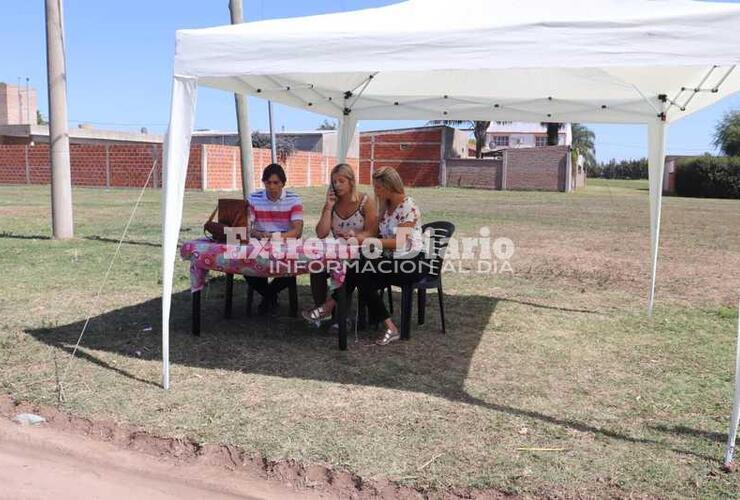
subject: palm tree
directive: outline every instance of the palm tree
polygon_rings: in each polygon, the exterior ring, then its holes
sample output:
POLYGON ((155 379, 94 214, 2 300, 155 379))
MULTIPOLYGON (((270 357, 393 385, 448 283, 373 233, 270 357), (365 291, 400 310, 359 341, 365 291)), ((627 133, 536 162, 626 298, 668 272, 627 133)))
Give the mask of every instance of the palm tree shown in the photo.
POLYGON ((580 155, 584 157, 585 166, 587 169, 596 165, 595 150, 595 133, 584 125, 578 123, 574 123, 571 125, 572 133, 572 146, 580 155))
POLYGON ((335 121, 331 121, 327 119, 324 119, 317 129, 318 130, 336 130, 337 126, 337 124, 335 121))
POLYGON ((482 150, 486 142, 487 131, 491 123, 490 121, 451 120, 434 120, 428 122, 428 125, 444 125, 456 127, 467 125, 471 126, 472 128, 476 143, 476 158, 482 158, 482 150))
POLYGON ((564 123, 542 122, 541 121, 541 125, 547 127, 547 146, 554 146, 558 145, 559 141, 559 131, 564 127, 564 123))

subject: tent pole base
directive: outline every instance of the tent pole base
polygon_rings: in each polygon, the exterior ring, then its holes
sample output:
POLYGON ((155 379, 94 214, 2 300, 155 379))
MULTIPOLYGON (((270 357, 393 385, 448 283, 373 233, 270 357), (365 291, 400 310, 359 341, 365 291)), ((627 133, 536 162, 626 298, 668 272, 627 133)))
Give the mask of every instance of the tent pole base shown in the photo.
POLYGON ((201 317, 201 291, 197 291, 192 293, 192 320, 191 331, 194 336, 200 336, 201 322, 200 315, 201 317))

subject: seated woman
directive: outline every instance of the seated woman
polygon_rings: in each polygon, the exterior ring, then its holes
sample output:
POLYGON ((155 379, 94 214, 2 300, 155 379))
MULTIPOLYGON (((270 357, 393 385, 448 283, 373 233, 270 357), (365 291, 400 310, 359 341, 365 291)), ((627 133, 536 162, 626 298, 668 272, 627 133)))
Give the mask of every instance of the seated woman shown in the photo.
POLYGON ((377 292, 391 285, 400 285, 417 281, 424 272, 422 251, 423 245, 421 226, 421 213, 413 199, 405 194, 403 183, 397 171, 389 167, 384 167, 374 172, 372 177, 374 190, 380 212, 379 223, 380 243, 383 249, 381 257, 359 263, 358 285, 360 292, 368 307, 371 322, 383 322, 385 330, 375 344, 385 345, 400 339, 400 334, 383 301, 382 294, 377 292))
MULTIPOLYGON (((260 239, 281 239, 300 238, 303 230, 303 207, 299 196, 284 189, 287 179, 285 172, 281 165, 275 163, 267 166, 263 171, 262 179, 265 189, 251 193, 248 197, 250 225, 250 237, 260 239)), ((265 313, 277 303, 277 293, 288 286, 292 278, 275 278, 268 284, 267 278, 253 277, 247 277, 247 281, 263 297, 258 309, 258 313, 265 313)))
MULTIPOLYGON (((357 193, 355 173, 349 165, 343 163, 335 166, 331 172, 331 183, 327 192, 326 201, 316 228, 317 238, 327 238, 331 234, 334 238, 356 239, 360 244, 367 237, 377 235, 377 215, 375 201, 364 193, 357 193)), ((328 273, 311 273, 311 288, 316 308, 303 312, 303 316, 308 322, 316 324, 331 318, 333 309, 336 305, 335 299, 328 294, 327 282, 328 273)), ((350 294, 354 286, 352 277, 348 274, 345 283, 345 291, 350 294)))

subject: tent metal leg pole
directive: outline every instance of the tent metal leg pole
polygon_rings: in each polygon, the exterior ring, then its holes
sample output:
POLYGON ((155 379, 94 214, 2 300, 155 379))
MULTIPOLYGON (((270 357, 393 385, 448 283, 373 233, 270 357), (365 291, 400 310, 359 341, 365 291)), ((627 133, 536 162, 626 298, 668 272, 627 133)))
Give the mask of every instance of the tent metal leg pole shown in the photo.
POLYGON ((658 259, 663 179, 665 163, 665 146, 666 124, 660 120, 648 124, 648 137, 649 155, 648 159, 649 181, 651 248, 651 278, 648 302, 648 315, 652 317, 654 302, 658 259))
POLYGON ((346 162, 347 156, 352 143, 357 125, 357 121, 352 115, 345 115, 340 121, 337 151, 337 157, 336 159, 337 163, 342 163, 346 162))
POLYGON ((191 294, 192 296, 192 323, 191 327, 192 335, 196 336, 200 336, 201 324, 201 291, 196 291, 191 294))
POLYGON ((345 285, 337 289, 336 295, 337 305, 336 309, 337 313, 338 329, 338 346, 340 350, 347 350, 347 331, 346 327, 347 309, 348 303, 345 285))
POLYGON ((724 463, 725 468, 730 468, 733 462, 735 443, 738 430, 738 426, 740 422, 740 307, 739 312, 737 331, 736 352, 735 381, 735 387, 733 403, 733 409, 728 434, 724 463))

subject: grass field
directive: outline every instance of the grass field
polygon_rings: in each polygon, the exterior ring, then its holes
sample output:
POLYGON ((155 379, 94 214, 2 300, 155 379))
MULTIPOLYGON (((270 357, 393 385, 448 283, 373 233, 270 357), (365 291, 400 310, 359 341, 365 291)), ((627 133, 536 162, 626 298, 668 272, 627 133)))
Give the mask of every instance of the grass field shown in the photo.
MULTIPOLYGON (((76 240, 50 241, 49 187, 0 187, 0 390, 18 399, 52 405, 58 402, 57 378, 67 367, 62 408, 77 415, 139 425, 165 436, 190 436, 201 442, 234 444, 272 458, 289 457, 347 468, 366 478, 384 477, 421 487, 488 487, 525 495, 584 496, 736 497, 740 476, 719 470, 731 404, 740 260, 739 201, 665 198, 656 311, 652 321, 644 314, 650 271, 647 183, 590 180, 587 189, 573 194, 439 189, 412 189, 426 220, 453 220, 460 235, 475 236, 482 225, 516 243, 511 274, 446 274, 448 336, 440 335, 436 297, 430 295, 426 326, 412 328, 412 340, 382 348, 370 347, 370 333, 351 334, 349 351, 338 352, 335 338, 285 317, 248 321, 238 305, 233 320, 222 319, 223 281, 215 277, 204 294, 203 337, 191 337, 187 263, 177 262, 173 305, 172 390, 160 389, 160 237, 159 192, 147 192, 100 301, 94 299, 138 191, 75 189, 76 240), (93 315, 74 364, 67 364, 87 314, 93 315)), ((182 239, 197 237, 219 193, 187 192, 182 239)), ((302 189, 310 229, 318 215, 323 189, 302 189)), ((300 307, 310 305, 306 277, 300 279, 300 307)), ((244 280, 236 280, 237 305, 245 300, 244 280)))

